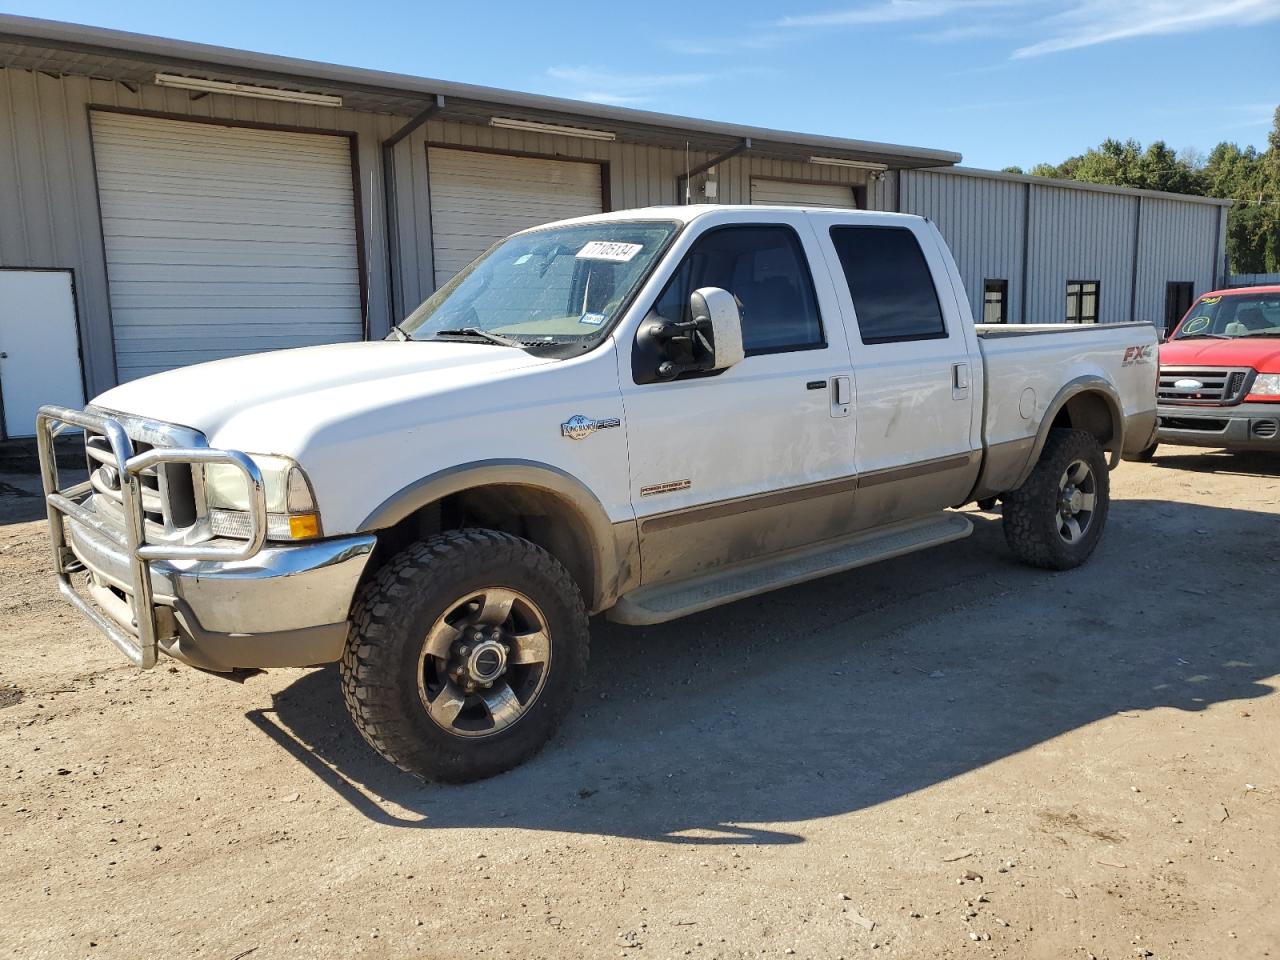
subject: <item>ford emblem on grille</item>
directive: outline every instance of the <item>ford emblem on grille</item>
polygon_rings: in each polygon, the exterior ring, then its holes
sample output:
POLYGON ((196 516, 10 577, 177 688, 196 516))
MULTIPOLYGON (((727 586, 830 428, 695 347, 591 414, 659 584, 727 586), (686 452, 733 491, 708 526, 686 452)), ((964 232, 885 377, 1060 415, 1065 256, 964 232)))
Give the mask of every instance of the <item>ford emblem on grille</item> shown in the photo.
POLYGON ((1204 385, 1201 381, 1189 378, 1184 378, 1176 381, 1173 385, 1175 389, 1184 392, 1193 393, 1198 392, 1204 389, 1204 385))

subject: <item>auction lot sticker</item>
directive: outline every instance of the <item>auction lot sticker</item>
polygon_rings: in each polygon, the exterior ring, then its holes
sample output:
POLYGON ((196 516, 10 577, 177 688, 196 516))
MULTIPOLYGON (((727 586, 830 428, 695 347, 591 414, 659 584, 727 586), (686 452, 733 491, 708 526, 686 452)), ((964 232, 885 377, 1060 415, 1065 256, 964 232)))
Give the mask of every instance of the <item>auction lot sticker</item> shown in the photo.
POLYGON ((643 249, 643 245, 633 243, 601 241, 590 241, 581 248, 576 255, 576 259, 584 259, 617 262, 628 262, 643 249))

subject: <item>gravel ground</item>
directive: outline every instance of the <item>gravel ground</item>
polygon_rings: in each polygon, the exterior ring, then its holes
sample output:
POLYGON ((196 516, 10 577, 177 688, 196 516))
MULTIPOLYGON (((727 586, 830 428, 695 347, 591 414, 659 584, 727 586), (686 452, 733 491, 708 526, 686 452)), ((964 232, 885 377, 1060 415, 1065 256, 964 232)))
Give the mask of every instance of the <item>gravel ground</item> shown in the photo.
POLYGON ((1016 566, 1004 546, 997 514, 972 513, 978 530, 969 540, 645 630, 596 623, 589 680, 570 721, 546 751, 513 773, 466 787, 425 786, 382 763, 348 725, 333 668, 218 677, 169 664, 139 674, 54 595, 33 478, 0 476, 0 956, 65 958, 578 957, 1280 957, 1280 644, 1280 461, 1167 448, 1154 465, 1126 464, 1113 476, 1115 502, 1103 546, 1084 569, 1055 575, 1016 566))

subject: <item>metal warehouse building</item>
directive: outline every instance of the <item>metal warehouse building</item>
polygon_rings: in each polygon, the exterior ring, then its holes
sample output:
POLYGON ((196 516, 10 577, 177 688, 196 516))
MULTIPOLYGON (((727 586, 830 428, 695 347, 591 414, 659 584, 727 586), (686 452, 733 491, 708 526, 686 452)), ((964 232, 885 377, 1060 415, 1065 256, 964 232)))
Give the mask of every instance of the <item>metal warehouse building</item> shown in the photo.
POLYGON ((30 435, 36 406, 53 400, 74 405, 116 383, 169 368, 264 349, 384 336, 392 324, 496 239, 531 224, 598 211, 684 202, 801 204, 903 211, 934 219, 952 246, 979 317, 996 322, 1164 322, 1223 275, 1227 202, 1031 178, 956 167, 960 155, 946 151, 766 130, 258 54, 0 14, 0 387, 3 436, 30 435))

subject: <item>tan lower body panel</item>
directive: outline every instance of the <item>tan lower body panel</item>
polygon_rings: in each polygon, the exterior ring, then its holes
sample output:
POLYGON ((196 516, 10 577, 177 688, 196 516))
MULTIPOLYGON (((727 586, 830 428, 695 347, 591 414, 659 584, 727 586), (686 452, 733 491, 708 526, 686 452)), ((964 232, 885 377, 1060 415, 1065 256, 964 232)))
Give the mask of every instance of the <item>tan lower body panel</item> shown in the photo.
POLYGON ((946 511, 932 515, 782 552, 774 555, 725 567, 695 577, 644 587, 623 596, 607 615, 609 619, 625 624, 642 625, 664 622, 750 596, 924 549, 968 536, 974 527, 964 514, 946 511))
POLYGON ((639 520, 642 585, 689 579, 710 571, 846 535, 920 517, 963 502, 973 487, 983 458, 976 451, 853 476, 699 506, 639 520))
POLYGON ((996 444, 988 448, 984 463, 973 494, 973 499, 980 499, 1006 493, 1016 488, 1027 470, 1029 460, 1034 450, 1036 439, 1034 435, 1028 437, 996 444))
POLYGON ((855 478, 841 479, 654 516, 640 520, 640 546, 643 584, 685 579, 711 570, 853 531, 855 478))
POLYGON ((861 477, 855 499, 855 530, 865 530, 930 514, 935 511, 960 504, 972 489, 982 462, 980 453, 966 453, 879 471, 861 477))

